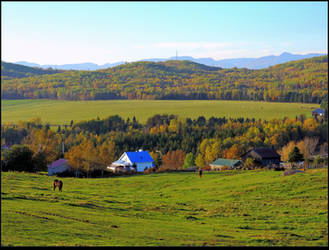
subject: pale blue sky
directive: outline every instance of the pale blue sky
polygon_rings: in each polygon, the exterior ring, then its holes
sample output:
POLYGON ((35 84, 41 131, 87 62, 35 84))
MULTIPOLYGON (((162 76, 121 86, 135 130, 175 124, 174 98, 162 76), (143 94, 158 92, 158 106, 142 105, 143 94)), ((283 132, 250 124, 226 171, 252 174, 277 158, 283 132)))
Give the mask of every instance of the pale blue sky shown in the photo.
POLYGON ((167 58, 175 55, 177 50, 179 56, 210 57, 217 59, 249 57, 259 57, 269 55, 278 55, 284 52, 303 54, 315 52, 322 53, 327 53, 328 5, 326 1, 316 2, 135 2, 11 2, 1 1, 2 35, 2 60, 9 62, 26 61, 42 64, 58 64, 91 62, 99 64, 121 61, 133 61, 149 58, 167 58))

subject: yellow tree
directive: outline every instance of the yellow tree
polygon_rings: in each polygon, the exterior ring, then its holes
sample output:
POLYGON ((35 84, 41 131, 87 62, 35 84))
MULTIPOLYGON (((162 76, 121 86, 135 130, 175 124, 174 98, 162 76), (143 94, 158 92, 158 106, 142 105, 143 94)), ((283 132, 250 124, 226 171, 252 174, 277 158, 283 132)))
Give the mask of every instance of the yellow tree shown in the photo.
POLYGON ((95 147, 92 141, 88 140, 87 142, 86 140, 81 143, 82 144, 81 147, 83 147, 83 160, 84 160, 82 165, 84 170, 87 172, 87 177, 89 176, 89 172, 92 170, 96 169, 98 165, 97 158, 97 152, 95 147))
POLYGON ((204 160, 202 155, 199 153, 196 158, 195 160, 195 164, 200 168, 204 167, 206 164, 204 160))
POLYGON ((44 154, 47 163, 49 163, 55 160, 59 157, 60 151, 61 139, 59 135, 48 129, 44 128, 42 129, 32 129, 31 133, 26 137, 24 138, 23 143, 28 145, 32 152, 33 150, 34 156, 35 156, 39 154, 44 154))
POLYGON ((213 140, 211 141, 210 141, 208 146, 206 148, 205 153, 205 157, 204 157, 206 164, 209 164, 218 158, 220 154, 220 142, 217 140, 213 140))
POLYGON ((178 132, 178 121, 176 119, 172 119, 171 121, 170 119, 170 125, 169 123, 168 130, 171 132, 178 132))
POLYGON ((102 174, 103 172, 103 170, 114 161, 115 161, 115 143, 111 141, 107 141, 109 142, 104 142, 101 146, 97 147, 98 157, 97 159, 96 157, 96 161, 98 164, 96 167, 102 170, 102 174))
POLYGON ((242 153, 242 151, 239 146, 238 144, 234 144, 231 148, 228 149, 223 152, 223 156, 228 159, 239 159, 242 153))
POLYGON ((280 154, 282 162, 283 161, 288 161, 289 159, 289 154, 296 145, 294 141, 290 141, 289 143, 284 146, 279 150, 278 149, 277 153, 280 154))
POLYGON ((80 143, 81 144, 71 147, 70 149, 65 155, 65 156, 68 160, 71 167, 77 172, 77 170, 81 170, 87 173, 87 178, 89 175, 90 171, 91 171, 98 168, 100 164, 100 163, 98 159, 98 153, 92 141, 85 139, 80 143))
POLYGON ((70 148, 68 152, 65 153, 65 157, 68 161, 70 166, 75 172, 76 178, 79 170, 81 169, 83 163, 83 159, 81 155, 82 153, 82 149, 80 145, 78 145, 70 148))

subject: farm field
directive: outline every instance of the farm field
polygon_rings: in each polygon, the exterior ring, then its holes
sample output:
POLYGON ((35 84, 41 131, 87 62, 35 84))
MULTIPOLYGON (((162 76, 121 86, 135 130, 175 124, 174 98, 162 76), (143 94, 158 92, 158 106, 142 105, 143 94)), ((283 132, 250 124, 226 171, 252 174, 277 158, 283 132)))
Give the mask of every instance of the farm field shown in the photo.
POLYGON ((87 179, 63 178, 63 192, 52 191, 52 181, 57 177, 49 176, 44 173, 31 173, 3 172, 1 178, 2 199, 1 204, 1 232, 2 246, 328 246, 328 168, 323 169, 310 169, 303 173, 282 177, 280 172, 268 170, 205 172, 201 179, 196 173, 158 173, 121 177, 87 179))
POLYGON ((311 111, 320 106, 317 104, 293 103, 279 103, 244 101, 215 101, 193 100, 176 101, 172 100, 118 100, 96 101, 73 101, 51 100, 40 99, 38 100, 2 100, 1 117, 3 123, 15 123, 20 120, 25 121, 38 117, 45 123, 56 124, 69 124, 71 120, 77 122, 83 120, 87 120, 99 118, 102 119, 112 115, 118 115, 125 119, 129 117, 132 119, 134 115, 139 122, 145 123, 148 118, 156 114, 174 114, 180 117, 189 117, 193 119, 203 116, 207 118, 212 116, 217 117, 230 117, 235 118, 242 117, 259 119, 259 118, 268 120, 273 118, 294 117, 303 114, 307 117, 311 117, 311 111))

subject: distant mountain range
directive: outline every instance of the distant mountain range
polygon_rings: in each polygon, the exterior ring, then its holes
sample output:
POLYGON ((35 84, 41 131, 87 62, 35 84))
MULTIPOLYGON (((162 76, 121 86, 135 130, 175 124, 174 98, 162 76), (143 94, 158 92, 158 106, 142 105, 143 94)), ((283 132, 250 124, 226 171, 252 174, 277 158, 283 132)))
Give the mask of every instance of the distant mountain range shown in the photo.
MULTIPOLYGON (((258 58, 239 58, 229 59, 215 60, 211 58, 195 58, 187 56, 164 58, 155 58, 139 60, 139 61, 143 61, 160 62, 171 60, 186 60, 210 66, 225 68, 235 68, 261 69, 280 64, 285 63, 291 61, 305 59, 313 57, 327 55, 325 54, 318 54, 314 53, 303 55, 284 52, 278 56, 271 55, 258 58)), ((95 70, 109 68, 119 65, 123 64, 126 62, 105 63, 107 64, 100 65, 93 63, 66 64, 60 65, 41 65, 34 63, 22 61, 15 62, 21 65, 32 67, 37 67, 46 69, 48 68, 66 70, 95 70)))

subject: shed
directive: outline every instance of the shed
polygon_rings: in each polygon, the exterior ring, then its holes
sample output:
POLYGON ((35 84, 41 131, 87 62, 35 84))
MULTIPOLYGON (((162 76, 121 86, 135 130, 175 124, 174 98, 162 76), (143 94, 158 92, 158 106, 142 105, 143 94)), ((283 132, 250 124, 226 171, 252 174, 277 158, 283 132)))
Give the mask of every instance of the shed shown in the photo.
POLYGON ((264 148, 255 148, 249 151, 242 155, 242 159, 245 160, 249 157, 253 159, 254 159, 255 162, 260 164, 264 166, 269 166, 274 165, 279 166, 280 164, 280 155, 276 152, 270 148, 262 147, 264 148))
POLYGON ((231 159, 227 159, 219 158, 210 164, 211 170, 220 170, 224 167, 226 166, 227 167, 230 169, 236 168, 241 165, 242 162, 239 160, 231 159))
POLYGON ((66 159, 65 159, 62 158, 55 161, 48 165, 47 164, 48 170, 48 176, 51 176, 55 174, 64 172, 69 169, 70 169, 68 162, 66 159))

